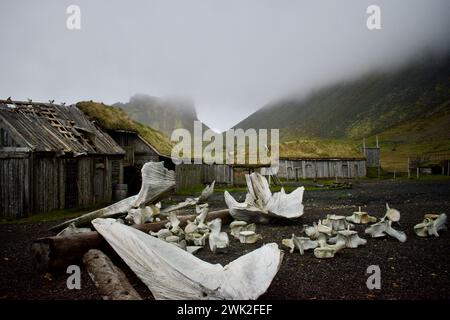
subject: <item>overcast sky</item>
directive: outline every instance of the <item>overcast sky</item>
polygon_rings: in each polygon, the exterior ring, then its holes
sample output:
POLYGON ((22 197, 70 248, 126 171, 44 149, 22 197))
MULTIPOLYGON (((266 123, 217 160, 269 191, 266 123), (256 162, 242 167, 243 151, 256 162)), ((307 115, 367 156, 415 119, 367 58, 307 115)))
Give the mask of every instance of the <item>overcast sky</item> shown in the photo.
POLYGON ((357 0, 349 1, 263 0, 228 0, 80 1, 44 0, 36 1, 1 0, 0 8, 0 98, 46 100, 53 99, 70 103, 90 99, 107 103, 126 102, 135 92, 159 96, 191 96, 195 102, 199 118, 212 128, 224 130, 235 124, 265 104, 294 91, 300 94, 337 80, 355 76, 372 69, 397 64, 424 50, 441 51, 450 46, 450 0, 357 0), (371 3, 381 6, 381 30, 368 30, 366 26, 366 9, 371 3), (66 9, 71 3, 81 7, 81 30, 67 30, 66 25, 66 9))

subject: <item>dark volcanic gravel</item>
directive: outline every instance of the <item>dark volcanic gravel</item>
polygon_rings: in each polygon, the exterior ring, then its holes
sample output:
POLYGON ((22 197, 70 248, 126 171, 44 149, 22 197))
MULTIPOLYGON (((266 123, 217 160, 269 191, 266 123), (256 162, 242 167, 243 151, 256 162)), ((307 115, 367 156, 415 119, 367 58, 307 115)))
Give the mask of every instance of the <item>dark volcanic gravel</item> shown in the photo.
MULTIPOLYGON (((393 227, 407 232, 408 240, 403 244, 392 238, 380 239, 370 239, 364 233, 364 226, 357 226, 360 236, 368 240, 367 245, 356 249, 345 249, 337 253, 334 259, 321 260, 316 258, 310 250, 302 256, 296 252, 292 254, 286 251, 281 268, 268 290, 260 299, 450 299, 450 257, 449 252, 450 232, 442 231, 440 237, 420 238, 413 233, 413 226, 421 221, 425 213, 450 213, 450 180, 445 181, 361 181, 348 190, 328 190, 306 191, 304 197, 305 211, 303 217, 293 224, 257 226, 257 232, 262 234, 263 240, 253 245, 244 245, 230 236, 230 246, 228 254, 213 255, 206 246, 197 256, 209 262, 225 264, 259 247, 263 243, 275 242, 281 245, 281 239, 290 237, 292 233, 299 235, 304 223, 309 225, 331 213, 349 215, 360 206, 363 210, 379 217, 384 216, 386 200, 394 208, 398 209, 402 213, 400 224, 393 227), (381 290, 369 290, 366 285, 367 277, 366 271, 369 265, 378 265, 381 270, 381 290)), ((46 229, 56 222, 50 223, 20 224, 0 225, 0 299, 101 299, 86 272, 82 269, 82 290, 69 290, 66 286, 67 274, 40 274, 32 269, 30 257, 30 245, 33 239, 51 234, 46 229)), ((127 274, 130 281, 144 297, 151 298, 149 291, 117 257, 112 258, 127 274)), ((214 195, 212 202, 212 209, 224 208, 223 195, 214 195)), ((234 194, 242 198, 244 194, 234 194)))

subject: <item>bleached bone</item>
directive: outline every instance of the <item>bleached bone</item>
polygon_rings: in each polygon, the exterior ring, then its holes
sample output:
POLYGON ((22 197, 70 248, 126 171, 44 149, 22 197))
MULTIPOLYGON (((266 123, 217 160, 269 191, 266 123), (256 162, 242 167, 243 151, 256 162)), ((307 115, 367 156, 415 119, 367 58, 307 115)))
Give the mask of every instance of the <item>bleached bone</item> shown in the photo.
POLYGON ((67 236, 76 234, 80 233, 89 232, 93 231, 89 228, 77 228, 74 223, 72 223, 67 227, 57 234, 57 236, 67 236))
POLYGON ((130 209, 142 207, 148 203, 152 204, 155 203, 175 187, 175 175, 174 171, 170 171, 165 168, 163 162, 146 162, 141 169, 142 179, 142 184, 139 194, 122 200, 104 208, 88 213, 76 218, 69 220, 50 228, 50 230, 59 230, 64 228, 73 222, 76 227, 87 225, 94 219, 100 217, 104 218, 108 217, 115 218, 124 215, 130 211, 130 209))
POLYGON ((208 204, 203 204, 201 205, 197 205, 196 207, 196 211, 197 215, 194 220, 193 222, 188 220, 187 224, 184 231, 186 233, 193 233, 195 232, 200 233, 204 233, 209 232, 209 227, 205 224, 205 220, 208 212, 208 204))
POLYGON ((322 224, 331 228, 334 234, 339 231, 345 230, 349 228, 353 228, 354 226, 346 221, 346 216, 336 215, 332 214, 334 215, 327 215, 326 219, 322 219, 322 224))
POLYGON ((226 232, 221 232, 221 218, 217 218, 208 223, 208 227, 211 229, 211 233, 209 235, 209 244, 210 248, 213 253, 221 253, 226 252, 229 245, 229 240, 228 236, 226 232))
POLYGON ((177 217, 177 216, 176 212, 171 212, 168 218, 169 222, 165 225, 167 229, 168 229, 175 235, 184 234, 183 230, 179 227, 180 221, 177 217))
POLYGON ((210 196, 214 193, 214 189, 215 181, 212 182, 211 185, 207 185, 202 191, 200 196, 196 198, 187 198, 182 202, 175 205, 170 206, 161 210, 161 215, 166 215, 173 211, 177 211, 183 209, 206 203, 206 202, 210 196))
POLYGON ((437 214, 426 214, 422 223, 420 223, 414 226, 414 230, 417 235, 421 237, 425 237, 433 235, 439 237, 438 231, 442 230, 446 230, 447 215, 444 213, 439 215, 437 214))
POLYGON ((321 224, 323 223, 319 220, 318 224, 317 225, 314 221, 313 226, 307 227, 305 229, 305 233, 311 240, 315 240, 319 239, 321 235, 328 236, 332 234, 332 228, 328 226, 321 224))
POLYGON ((153 222, 155 218, 159 213, 160 212, 159 208, 155 205, 150 205, 152 206, 146 206, 142 208, 133 209, 135 208, 133 208, 129 210, 128 214, 125 219, 127 222, 135 224, 142 224, 148 222, 153 222))
POLYGON ((150 235, 157 237, 162 240, 165 240, 168 236, 172 236, 173 235, 171 231, 168 229, 161 229, 157 232, 151 232, 150 230, 150 235))
POLYGON ((374 216, 370 216, 367 212, 363 212, 361 211, 361 207, 359 207, 358 211, 354 212, 353 213, 351 216, 346 217, 346 219, 349 223, 350 222, 357 224, 362 224, 375 223, 377 220, 378 219, 374 216))
POLYGON ((322 259, 333 258, 338 250, 337 249, 335 246, 328 245, 324 245, 314 249, 314 256, 317 258, 322 259))
POLYGON ((390 208, 387 202, 386 203, 386 213, 383 219, 387 219, 393 222, 398 222, 400 219, 400 212, 396 209, 390 208))
POLYGON ((95 219, 93 223, 94 227, 105 239, 137 276, 147 285, 155 299, 238 299, 243 300, 256 299, 266 291, 279 269, 282 259, 282 252, 275 243, 265 245, 233 261, 223 268, 220 264, 211 264, 201 260, 186 251, 181 250, 170 244, 148 235, 134 228, 119 224, 112 219, 95 219))
POLYGON ((365 231, 366 234, 370 234, 372 238, 383 237, 387 234, 395 238, 401 242, 405 242, 407 238, 406 234, 404 232, 396 230, 391 226, 392 222, 392 221, 384 219, 383 220, 366 228, 365 231))
POLYGON ((207 185, 203 191, 202 191, 200 196, 198 199, 198 203, 201 204, 206 203, 209 198, 214 192, 215 181, 214 181, 210 184, 212 185, 207 185))
POLYGON ((256 225, 252 223, 253 224, 247 224, 247 222, 243 221, 238 221, 236 220, 231 223, 230 224, 230 232, 233 237, 237 239, 240 239, 240 232, 243 231, 251 231, 255 233, 256 233, 256 225))
POLYGON ((202 246, 187 246, 186 249, 186 251, 192 254, 195 254, 196 253, 204 247, 202 246))
POLYGON ((192 243, 196 246, 205 246, 206 242, 206 238, 207 240, 209 236, 209 233, 199 234, 201 233, 197 233, 193 232, 195 233, 186 233, 185 236, 185 240, 190 243, 192 243))
POLYGON ((328 242, 331 244, 336 244, 342 242, 344 243, 346 248, 356 248, 361 245, 365 245, 368 241, 359 237, 357 232, 352 230, 348 230, 339 231, 335 237, 329 239, 328 242))
POLYGON ((257 234, 253 231, 247 230, 243 230, 245 231, 240 231, 239 241, 244 244, 252 244, 258 241, 258 240, 262 239, 262 236, 259 234, 257 234))
POLYGON ((272 194, 270 190, 269 185, 265 177, 256 172, 245 176, 246 178, 248 192, 245 201, 242 203, 237 202, 226 190, 224 194, 225 201, 234 219, 248 222, 269 223, 271 219, 282 218, 292 219, 300 217, 303 213, 303 206, 302 201, 303 197, 304 187, 300 187, 287 195, 282 187, 280 192, 272 194))
POLYGON ((290 248, 290 253, 293 253, 296 247, 298 249, 301 255, 303 255, 304 251, 308 250, 313 249, 319 246, 319 245, 318 241, 315 241, 311 240, 307 237, 298 237, 294 235, 293 233, 291 239, 282 239, 282 244, 290 248))

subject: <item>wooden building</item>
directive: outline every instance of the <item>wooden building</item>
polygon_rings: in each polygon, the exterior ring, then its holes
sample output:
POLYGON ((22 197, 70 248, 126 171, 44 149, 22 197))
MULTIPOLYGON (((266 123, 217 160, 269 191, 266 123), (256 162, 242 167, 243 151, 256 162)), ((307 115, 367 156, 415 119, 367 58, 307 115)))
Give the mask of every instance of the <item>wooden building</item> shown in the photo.
POLYGON ((36 103, 5 100, 0 100, 0 217, 10 219, 24 217, 57 209, 89 206, 111 201, 114 186, 123 182, 122 168, 125 152, 110 136, 95 125, 75 106, 66 106, 49 103, 36 103))
POLYGON ((279 164, 279 170, 277 174, 278 178, 284 178, 289 180, 308 179, 333 178, 361 178, 366 176, 366 161, 365 157, 355 158, 285 158, 281 157, 279 164))
POLYGON ((114 140, 125 152, 125 156, 123 164, 124 176, 123 182, 127 185, 128 195, 133 195, 138 193, 142 183, 141 170, 143 164, 150 161, 159 162, 163 161, 166 168, 170 170, 175 170, 175 166, 169 156, 163 154, 155 147, 142 137, 136 132, 128 130, 109 130, 108 132, 114 140))

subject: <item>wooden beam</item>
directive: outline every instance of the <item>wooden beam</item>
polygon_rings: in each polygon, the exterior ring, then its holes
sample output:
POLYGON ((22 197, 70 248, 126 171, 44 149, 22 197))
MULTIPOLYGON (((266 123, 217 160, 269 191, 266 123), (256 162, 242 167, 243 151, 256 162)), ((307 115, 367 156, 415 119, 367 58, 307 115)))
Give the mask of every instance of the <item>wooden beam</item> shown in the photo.
POLYGON ((91 279, 94 283, 99 293, 104 300, 143 300, 138 293, 129 282, 121 269, 114 265, 107 255, 106 255, 101 251, 96 249, 92 249, 83 255, 83 262, 91 279))

